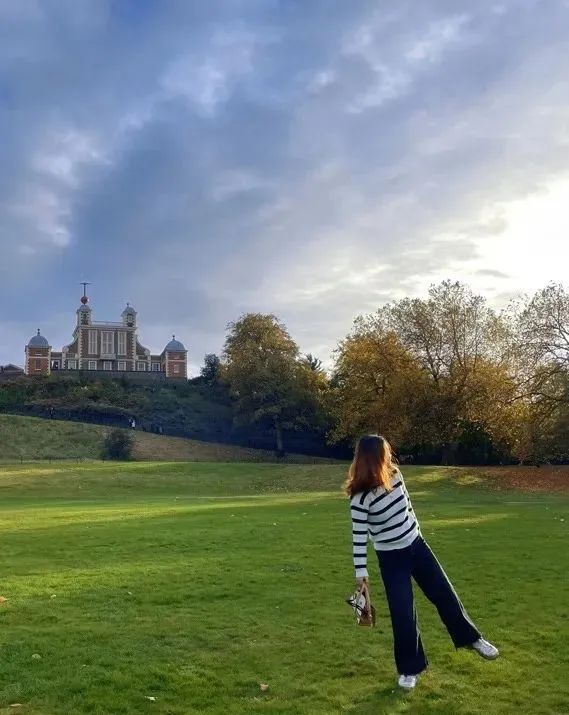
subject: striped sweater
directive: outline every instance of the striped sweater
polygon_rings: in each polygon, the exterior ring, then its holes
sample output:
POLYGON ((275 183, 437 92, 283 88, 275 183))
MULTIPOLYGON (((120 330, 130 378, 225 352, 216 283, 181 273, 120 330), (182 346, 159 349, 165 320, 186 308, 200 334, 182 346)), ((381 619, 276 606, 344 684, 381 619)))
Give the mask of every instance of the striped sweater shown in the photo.
POLYGON ((382 486, 371 491, 354 494, 350 502, 350 507, 352 520, 353 554, 356 578, 367 578, 367 546, 368 536, 376 551, 401 549, 410 545, 420 533, 419 527, 401 472, 396 468, 392 478, 393 491, 387 492, 382 486))

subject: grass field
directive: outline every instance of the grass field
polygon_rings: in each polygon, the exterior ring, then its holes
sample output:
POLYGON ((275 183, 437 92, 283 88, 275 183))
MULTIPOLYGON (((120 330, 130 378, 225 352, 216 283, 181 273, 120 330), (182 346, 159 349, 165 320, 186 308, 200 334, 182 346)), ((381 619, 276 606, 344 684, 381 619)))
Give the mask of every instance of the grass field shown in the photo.
MULTIPOLYGON (((10 415, 0 415, 0 462, 23 460, 91 460, 100 458, 103 439, 109 428, 97 425, 10 415)), ((161 436, 137 430, 132 433, 134 440, 133 458, 137 460, 176 461, 201 461, 216 462, 221 461, 274 462, 275 458, 272 452, 224 444, 210 443, 175 437, 161 436)), ((286 463, 326 462, 332 461, 291 454, 285 458, 286 463)))
POLYGON ((346 504, 338 491, 344 468, 333 465, 306 465, 139 463, 0 467, 0 594, 9 600, 0 607, 0 712, 35 715, 236 713, 465 715, 560 714, 569 712, 567 591, 569 503, 567 495, 496 490, 473 471, 415 468, 404 470, 424 534, 435 549, 478 626, 501 647, 502 659, 488 664, 469 652, 454 651, 431 606, 418 597, 422 630, 431 665, 414 694, 396 691, 389 622, 376 569, 372 569, 372 586, 379 613, 378 630, 357 629, 343 600, 352 587, 350 532, 346 504))

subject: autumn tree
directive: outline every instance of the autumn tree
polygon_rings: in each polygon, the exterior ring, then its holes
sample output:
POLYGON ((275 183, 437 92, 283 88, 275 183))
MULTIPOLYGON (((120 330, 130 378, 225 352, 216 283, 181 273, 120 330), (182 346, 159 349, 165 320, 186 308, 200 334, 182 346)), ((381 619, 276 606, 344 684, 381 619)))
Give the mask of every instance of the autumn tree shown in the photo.
POLYGON ((298 347, 283 324, 275 316, 249 313, 229 325, 223 354, 222 375, 228 385, 233 401, 237 423, 259 423, 271 425, 275 430, 277 454, 284 454, 284 430, 312 426, 321 418, 322 392, 325 388, 325 376, 312 369, 301 358, 298 347))
POLYGON ((335 427, 331 435, 334 441, 352 438, 369 431, 388 434, 395 444, 414 439, 422 439, 414 431, 418 423, 416 419, 424 393, 428 386, 418 360, 404 347, 398 337, 392 332, 383 332, 380 326, 371 322, 360 321, 349 336, 341 342, 337 351, 331 393, 332 413, 335 419, 335 427))
POLYGON ((535 397, 522 403, 525 412, 519 439, 515 448, 515 455, 523 462, 538 464, 552 461, 568 463, 569 459, 569 376, 565 373, 556 373, 550 377, 546 388, 549 393, 546 398, 540 397, 535 397), (551 399, 554 392, 558 394, 556 399, 551 399))
POLYGON ((405 299, 389 306, 387 313, 389 323, 409 350, 418 357, 431 379, 434 390, 433 399, 439 408, 435 410, 440 441, 447 445, 451 452, 455 449, 465 422, 483 424, 487 430, 499 426, 504 415, 497 419, 495 413, 508 405, 513 396, 514 387, 509 380, 507 364, 509 352, 508 331, 500 316, 488 306, 485 298, 473 293, 469 287, 457 282, 445 281, 438 285, 432 286, 426 299, 405 299), (483 398, 492 393, 492 398, 483 398))
POLYGON ((405 299, 386 305, 375 313, 357 318, 352 334, 340 344, 334 383, 342 404, 337 406, 338 424, 333 436, 355 433, 371 421, 382 426, 395 442, 426 446, 443 452, 443 459, 453 460, 460 446, 460 441, 484 434, 507 450, 518 435, 519 410, 516 404, 517 386, 509 371, 512 339, 507 324, 487 304, 483 297, 475 295, 467 286, 447 281, 431 288, 426 298, 405 299), (359 408, 361 417, 354 416, 359 408))

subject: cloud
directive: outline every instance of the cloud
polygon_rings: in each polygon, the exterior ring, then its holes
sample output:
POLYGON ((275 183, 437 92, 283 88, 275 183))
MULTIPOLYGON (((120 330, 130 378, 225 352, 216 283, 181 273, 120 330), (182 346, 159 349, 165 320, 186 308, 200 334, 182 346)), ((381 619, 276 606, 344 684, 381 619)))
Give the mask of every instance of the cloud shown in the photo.
MULTIPOLYGON (((39 324, 56 346, 69 341, 81 279, 91 280, 93 306, 99 319, 115 319, 128 299, 139 309, 142 341, 158 350, 173 331, 189 346, 192 362, 221 347, 226 324, 247 309, 277 312, 306 350, 326 357, 357 314, 404 295, 419 295, 434 281, 447 277, 467 280, 494 300, 553 278, 561 261, 536 260, 530 277, 515 249, 517 239, 526 245, 542 219, 559 209, 569 154, 565 49, 569 33, 569 8, 560 0, 549 3, 547 14, 539 2, 515 0, 458 7, 449 1, 275 3, 235 0, 219 3, 87 2, 0 3, 0 133, 0 336, 0 362, 18 361, 23 343, 39 324)), ((560 233, 548 222, 540 241, 553 252, 560 233)))
POLYGON ((219 106, 227 101, 238 82, 253 74, 260 50, 278 39, 275 33, 266 29, 261 33, 259 28, 253 31, 238 24, 228 27, 216 27, 205 42, 178 57, 169 65, 160 81, 162 93, 161 99, 172 97, 185 97, 196 111, 207 116, 214 115, 219 106))
POLYGON ((494 278, 501 279, 508 279, 509 275, 502 271, 494 269, 480 269, 475 272, 481 276, 494 278))
POLYGON ((439 63, 454 50, 465 47, 466 38, 463 29, 469 19, 467 15, 453 15, 432 20, 428 23, 426 28, 419 22, 416 27, 410 26, 408 30, 410 37, 398 36, 399 41, 393 44, 386 35, 386 30, 391 24, 398 25, 399 18, 395 16, 385 16, 385 11, 378 11, 373 18, 366 18, 365 22, 350 36, 344 46, 344 55, 360 58, 372 71, 375 76, 370 85, 349 107, 349 111, 356 113, 379 107, 412 91, 414 84, 427 73, 431 66, 439 63))

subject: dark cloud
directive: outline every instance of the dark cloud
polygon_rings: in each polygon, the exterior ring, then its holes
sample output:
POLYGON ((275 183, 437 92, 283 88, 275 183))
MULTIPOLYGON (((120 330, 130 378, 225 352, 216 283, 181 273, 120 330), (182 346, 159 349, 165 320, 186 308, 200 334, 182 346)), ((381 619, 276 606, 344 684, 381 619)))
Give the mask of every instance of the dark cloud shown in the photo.
POLYGON ((534 194, 565 171, 569 152, 565 138, 565 109, 568 86, 564 58, 569 29, 568 4, 555 0, 544 7, 533 0, 509 0, 471 5, 441 0, 418 2, 230 0, 222 3, 144 1, 0 2, 0 361, 17 360, 23 343, 38 325, 45 325, 54 344, 65 343, 72 328, 79 280, 92 279, 93 304, 100 319, 115 319, 127 299, 139 309, 143 339, 155 349, 174 331, 191 347, 193 363, 222 344, 225 324, 247 309, 278 312, 304 347, 325 355, 348 329, 355 314, 407 293, 415 294, 442 277, 507 280, 512 273, 492 264, 488 246, 508 229, 503 203, 534 194))

